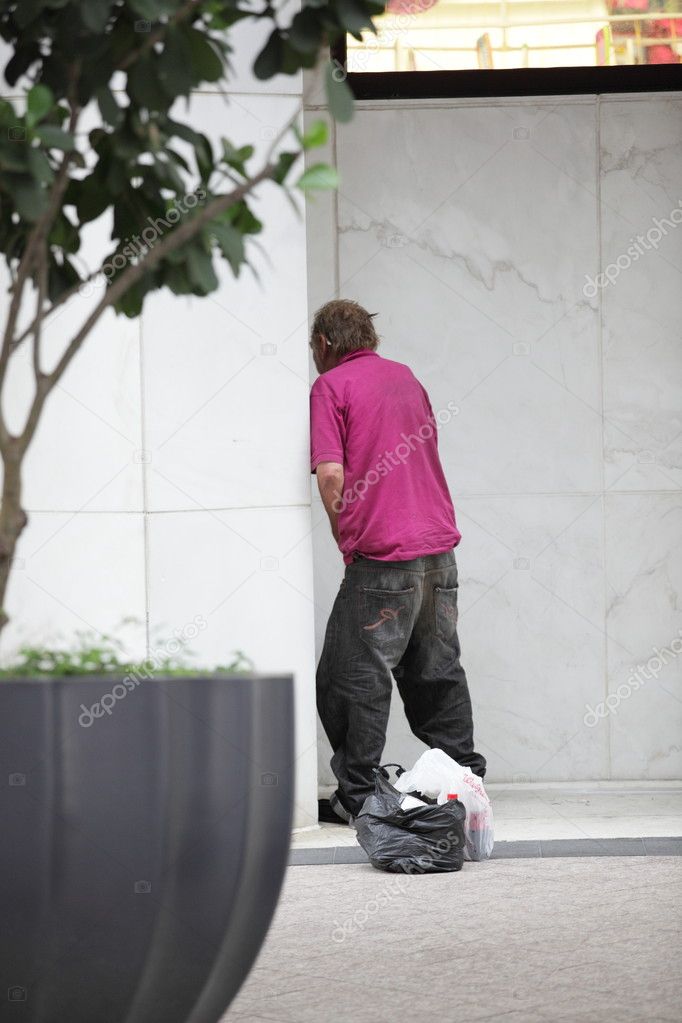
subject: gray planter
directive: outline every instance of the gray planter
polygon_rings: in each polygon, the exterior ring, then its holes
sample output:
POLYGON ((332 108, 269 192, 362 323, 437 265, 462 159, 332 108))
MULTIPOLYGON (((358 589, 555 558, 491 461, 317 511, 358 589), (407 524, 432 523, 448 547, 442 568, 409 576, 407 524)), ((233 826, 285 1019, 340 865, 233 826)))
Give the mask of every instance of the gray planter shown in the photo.
POLYGON ((277 901, 288 855, 293 799, 293 685, 291 677, 211 676, 204 678, 157 678, 134 685, 112 677, 0 681, 0 1018, 23 1023, 216 1023, 236 993, 258 953, 277 901))

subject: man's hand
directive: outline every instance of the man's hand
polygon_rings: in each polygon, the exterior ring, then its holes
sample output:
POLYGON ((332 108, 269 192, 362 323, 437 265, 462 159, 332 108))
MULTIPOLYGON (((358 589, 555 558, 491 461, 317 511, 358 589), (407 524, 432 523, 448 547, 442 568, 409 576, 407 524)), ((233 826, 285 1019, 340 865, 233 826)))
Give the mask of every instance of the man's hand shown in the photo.
POLYGON ((330 522, 332 533, 337 544, 339 540, 338 525, 338 513, 341 507, 343 499, 344 469, 340 463, 332 462, 320 462, 316 468, 319 492, 330 522))

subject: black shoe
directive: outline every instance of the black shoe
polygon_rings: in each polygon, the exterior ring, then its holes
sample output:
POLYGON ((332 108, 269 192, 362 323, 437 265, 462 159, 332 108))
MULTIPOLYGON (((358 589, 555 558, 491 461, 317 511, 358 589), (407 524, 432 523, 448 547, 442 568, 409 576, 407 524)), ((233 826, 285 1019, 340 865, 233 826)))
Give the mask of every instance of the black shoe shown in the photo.
POLYGON ((348 826, 350 822, 345 820, 336 813, 331 804, 329 799, 318 799, 318 821, 321 823, 328 823, 348 826))

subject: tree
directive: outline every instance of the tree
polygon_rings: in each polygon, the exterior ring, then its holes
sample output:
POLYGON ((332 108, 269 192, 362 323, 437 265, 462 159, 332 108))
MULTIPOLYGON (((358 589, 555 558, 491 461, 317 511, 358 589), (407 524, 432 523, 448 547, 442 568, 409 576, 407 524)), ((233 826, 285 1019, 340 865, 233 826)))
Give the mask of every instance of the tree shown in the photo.
MULTIPOLYGON (((293 121, 255 169, 253 146, 236 147, 225 137, 218 152, 209 139, 170 111, 179 99, 204 83, 230 78, 230 29, 243 18, 264 19, 274 26, 253 67, 260 80, 314 66, 324 48, 348 31, 358 36, 384 8, 383 0, 306 0, 286 27, 271 0, 254 9, 245 0, 0 0, 0 35, 13 51, 3 73, 9 86, 25 85, 26 101, 21 114, 11 102, 0 101, 0 248, 10 273, 9 301, 0 350, 0 449, 4 470, 0 514, 0 630, 8 623, 5 601, 12 560, 28 516, 22 506, 23 463, 50 394, 107 308, 132 318, 140 315, 146 294, 165 287, 175 294, 207 295, 218 287, 214 259, 226 259, 236 277, 247 258, 245 242, 263 227, 248 205, 251 194, 267 179, 285 190, 335 187, 334 169, 317 163, 291 183, 302 152, 326 141, 326 123, 318 122, 304 135, 293 121), (41 338, 51 314, 96 278, 106 284, 50 370, 44 368, 41 338), (2 409, 2 394, 11 360, 22 345, 32 345, 34 393, 22 430, 10 433, 2 409), (84 267, 78 256, 84 227, 107 213, 112 217, 111 247, 94 271, 84 267), (85 136, 80 127, 83 111, 95 103, 100 123, 85 136)), ((326 85, 331 114, 341 121, 351 118, 353 102, 344 75, 327 59, 326 85)))

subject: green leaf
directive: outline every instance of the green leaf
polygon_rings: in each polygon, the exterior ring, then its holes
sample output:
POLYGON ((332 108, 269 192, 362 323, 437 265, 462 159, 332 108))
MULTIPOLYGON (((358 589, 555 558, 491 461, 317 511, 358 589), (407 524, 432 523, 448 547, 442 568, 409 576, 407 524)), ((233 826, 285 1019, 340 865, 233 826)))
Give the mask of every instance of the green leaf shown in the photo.
POLYGON ((214 222, 209 225, 210 231, 214 236, 223 255, 228 261, 235 276, 238 276, 240 267, 244 260, 244 242, 242 234, 228 223, 214 222))
POLYGON ((155 157, 154 162, 154 172, 159 185, 164 188, 174 191, 182 195, 186 190, 186 186, 183 179, 172 162, 166 162, 155 157))
POLYGON ((122 313, 128 318, 135 318, 139 316, 141 312, 145 295, 150 289, 152 283, 148 279, 152 276, 148 274, 141 279, 132 284, 115 304, 115 309, 117 313, 122 313))
POLYGON ((52 91, 45 85, 41 84, 37 84, 30 89, 27 98, 27 105, 26 122, 29 128, 33 128, 37 124, 42 121, 53 106, 55 101, 52 91))
POLYGON ((323 27, 319 18, 310 7, 304 8, 296 14, 289 30, 289 43, 297 50, 302 53, 317 53, 322 39, 323 27))
POLYGON ((353 115, 354 103, 353 96, 345 76, 345 72, 337 62, 329 61, 326 66, 325 77, 325 85, 329 108, 330 112, 336 121, 343 123, 350 121, 353 115))
POLYGON ((193 55, 192 48, 186 35, 176 28, 171 27, 167 30, 163 50, 159 59, 159 78, 163 87, 172 97, 189 95, 193 84, 199 84, 200 78, 193 73, 193 55))
POLYGON ((48 296, 51 302, 55 302, 63 293, 69 289, 81 279, 79 274, 72 262, 66 257, 62 257, 62 261, 59 262, 53 258, 50 264, 48 280, 48 296))
MULTIPOLYGON (((37 41, 24 42, 22 32, 17 41, 17 45, 14 54, 7 64, 4 70, 4 76, 7 83, 12 87, 26 73, 33 63, 41 58, 40 46, 37 41)), ((29 7, 28 3, 17 4, 14 19, 19 23, 20 13, 24 7, 29 7)))
POLYGON ((81 17, 85 26, 92 32, 98 34, 103 32, 108 22, 111 6, 111 0, 81 0, 80 7, 81 17))
POLYGON ((142 18, 153 21, 165 16, 175 13, 178 7, 177 0, 128 0, 128 4, 133 11, 142 18))
POLYGON ((44 5, 42 0, 22 0, 22 2, 17 4, 13 17, 17 25, 21 29, 26 28, 32 21, 36 19, 41 12, 41 10, 44 5))
POLYGON ((70 133, 60 128, 50 125, 45 125, 35 129, 35 135, 44 143, 47 148, 54 148, 65 151, 73 150, 76 146, 74 136, 70 133))
POLYGON ((357 0, 336 0, 336 11, 339 19, 343 27, 346 31, 354 34, 360 33, 362 29, 370 26, 370 16, 363 4, 357 0))
POLYGON ((166 145, 164 148, 167 156, 172 162, 176 164, 188 173, 190 173, 190 165, 184 157, 175 150, 166 145))
POLYGON ((247 205, 245 201, 242 200, 231 207, 226 211, 227 217, 242 234, 254 234, 259 233, 262 229, 262 223, 256 218, 247 205))
POLYGON ((243 175, 246 175, 245 163, 253 156, 254 148, 252 145, 246 145, 236 149, 228 140, 223 138, 221 141, 223 148, 223 158, 226 163, 243 175))
POLYGON ((128 74, 127 89, 132 101, 140 106, 152 110, 166 111, 172 100, 162 86, 158 76, 158 58, 155 53, 153 57, 139 57, 132 66, 128 74))
POLYGON ((27 154, 28 169, 35 180, 40 184, 50 184, 54 179, 54 172, 50 164, 46 153, 41 148, 29 147, 27 154))
POLYGON ((77 252, 80 246, 80 237, 76 225, 72 224, 66 215, 62 212, 55 221, 50 232, 48 237, 49 243, 69 253, 73 253, 77 252))
POLYGON ((0 147, 0 170, 24 172, 28 169, 27 159, 28 155, 28 151, 24 144, 12 143, 3 143, 0 147))
POLYGON ((187 251, 187 264, 190 280, 199 294, 208 294, 216 289, 219 283, 213 267, 211 255, 200 248, 196 244, 187 251))
POLYGON ((189 126, 172 120, 168 118, 165 122, 166 128, 169 134, 176 136, 194 147, 197 164, 202 180, 206 180, 210 175, 213 169, 213 152, 210 142, 206 136, 196 131, 189 126))
POLYGON ((16 210, 23 219, 33 223, 46 211, 48 203, 48 193, 32 177, 22 174, 5 174, 3 171, 0 175, 0 189, 10 195, 16 210))
POLYGON ((282 70, 284 62, 285 52, 284 42, 278 29, 274 29, 268 39, 265 46, 256 59, 253 69, 255 77, 261 80, 267 80, 273 77, 282 70))
POLYGON ((283 184, 292 166, 301 154, 297 152, 284 152, 279 154, 277 167, 273 175, 273 180, 280 185, 283 184))
POLYGON ((4 100, 0 99, 0 125, 4 127, 9 127, 16 124, 18 118, 11 104, 4 100))
POLYGON ((105 123, 113 127, 117 126, 121 123, 123 116, 123 112, 117 103, 113 93, 108 85, 103 85, 95 91, 95 98, 98 104, 101 115, 105 123))
POLYGON ((179 265, 171 264, 164 260, 162 271, 164 284, 176 295, 187 295, 192 293, 193 287, 188 276, 185 264, 179 265))
POLYGON ((324 145, 328 139, 328 126, 326 122, 321 120, 317 120, 306 130, 301 140, 303 148, 306 150, 324 145))
POLYGON ((296 184, 298 188, 304 191, 317 190, 327 190, 337 188, 339 184, 339 177, 336 169, 328 165, 319 163, 312 166, 306 170, 296 184))
POLYGON ((192 27, 183 26, 181 30, 189 46, 191 57, 192 66, 195 72, 195 82, 215 82, 222 78, 224 71, 222 60, 209 40, 203 33, 192 27))
POLYGON ((75 200, 75 205, 80 223, 90 222, 100 216, 108 206, 111 198, 98 175, 94 174, 81 181, 75 200))

